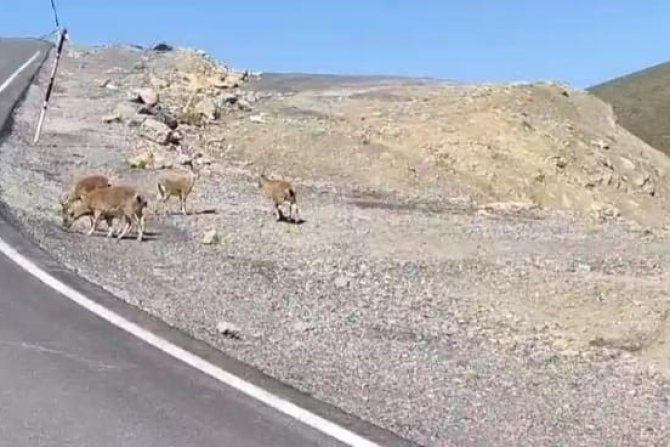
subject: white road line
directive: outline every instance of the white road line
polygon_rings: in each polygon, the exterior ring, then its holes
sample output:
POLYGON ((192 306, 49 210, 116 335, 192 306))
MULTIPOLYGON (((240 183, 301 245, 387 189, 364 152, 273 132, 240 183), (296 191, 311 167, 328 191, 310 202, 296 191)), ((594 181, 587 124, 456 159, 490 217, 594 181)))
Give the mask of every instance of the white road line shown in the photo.
POLYGON ((6 80, 0 85, 0 93, 2 93, 20 73, 24 70, 40 55, 40 51, 36 51, 31 58, 30 58, 21 66, 6 80))
MULTIPOLYGON (((315 414, 259 387, 223 369, 126 319, 118 314, 87 297, 45 271, 0 238, 0 251, 7 257, 28 273, 32 275, 46 285, 84 308, 158 349, 225 384, 327 435, 332 437, 345 444, 354 447, 383 447, 345 428, 315 414)), ((0 86, 0 94, 39 54, 39 50, 0 86)))

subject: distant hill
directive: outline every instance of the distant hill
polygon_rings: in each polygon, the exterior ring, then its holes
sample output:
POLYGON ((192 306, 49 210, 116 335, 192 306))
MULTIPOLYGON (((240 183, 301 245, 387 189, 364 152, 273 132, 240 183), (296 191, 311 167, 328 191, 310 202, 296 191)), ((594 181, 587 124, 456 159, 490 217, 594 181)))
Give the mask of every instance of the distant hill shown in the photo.
POLYGON ((618 123, 652 146, 670 156, 670 63, 664 63, 617 78, 589 88, 587 90, 613 106, 618 123))

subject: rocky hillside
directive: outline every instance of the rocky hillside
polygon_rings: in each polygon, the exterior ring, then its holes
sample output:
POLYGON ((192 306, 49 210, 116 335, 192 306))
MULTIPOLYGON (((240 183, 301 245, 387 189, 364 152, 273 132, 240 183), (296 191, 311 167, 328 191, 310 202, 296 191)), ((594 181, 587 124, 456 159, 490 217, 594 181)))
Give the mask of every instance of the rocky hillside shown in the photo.
POLYGON ((670 112, 670 91, 668 87, 670 80, 670 63, 664 63, 593 86, 588 89, 594 95, 613 105, 618 122, 646 142, 666 154, 670 154, 670 125, 667 117, 670 112))
MULTIPOLYGON (((480 202, 518 202, 526 206, 573 211, 599 219, 621 215, 648 226, 665 225, 669 215, 668 176, 670 160, 616 124, 612 108, 591 94, 550 83, 511 85, 460 85, 392 79, 349 80, 332 78, 328 81, 305 83, 295 76, 283 82, 294 90, 278 89, 278 79, 217 70, 197 52, 180 51, 151 56, 142 62, 137 75, 105 78, 100 88, 114 84, 126 89, 132 85, 152 90, 151 96, 160 95, 160 105, 180 122, 175 142, 185 151, 201 151, 210 157, 237 156, 254 163, 258 168, 271 167, 286 176, 308 179, 346 178, 359 188, 445 197, 457 192, 480 202)), ((170 144, 151 148, 160 159, 170 158, 174 151, 170 144)), ((117 105, 117 112, 138 119, 130 104, 117 105)))
POLYGON ((49 72, 43 72, 16 116, 14 131, 0 150, 1 197, 29 235, 61 262, 130 303, 304 391, 426 446, 659 445, 669 438, 670 334, 667 317, 670 313, 670 236, 663 229, 668 220, 667 158, 616 124, 611 107, 593 95, 556 84, 465 85, 424 80, 297 75, 265 75, 227 68, 195 50, 152 51, 121 46, 67 51, 39 146, 29 144, 49 72), (107 171, 113 179, 138 185, 150 199, 147 241, 117 243, 106 238, 84 236, 85 221, 64 232, 56 199, 75 173, 107 171), (275 221, 269 202, 255 184, 262 171, 294 180, 304 220, 300 226, 275 221), (191 159, 201 173, 183 217, 175 200, 168 202, 168 215, 155 200, 157 178, 191 159))

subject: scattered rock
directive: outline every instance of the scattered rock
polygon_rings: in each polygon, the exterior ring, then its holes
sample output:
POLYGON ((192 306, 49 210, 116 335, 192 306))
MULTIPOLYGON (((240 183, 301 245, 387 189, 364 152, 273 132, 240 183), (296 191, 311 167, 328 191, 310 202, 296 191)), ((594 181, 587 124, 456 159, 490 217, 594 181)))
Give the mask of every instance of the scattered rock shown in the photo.
POLYGON ((247 100, 243 99, 238 99, 237 104, 238 110, 245 112, 248 112, 254 109, 252 107, 250 104, 247 100))
POLYGON ((172 114, 161 109, 155 118, 159 121, 163 123, 173 130, 178 127, 178 121, 176 117, 172 114))
POLYGON ((237 103, 239 99, 239 98, 237 94, 232 92, 228 92, 228 93, 223 94, 220 98, 221 103, 224 105, 233 105, 237 103))
POLYGON ((216 229, 210 229, 205 232, 203 236, 202 243, 205 245, 215 245, 219 243, 220 239, 216 229))
POLYGON ((112 83, 110 79, 105 79, 101 81, 99 81, 97 85, 101 88, 105 88, 111 90, 118 90, 118 86, 112 83))
POLYGON ((150 107, 155 106, 159 100, 159 96, 157 92, 151 88, 147 87, 134 90, 133 93, 132 101, 144 104, 150 107))
POLYGON ((205 124, 206 118, 201 114, 196 111, 193 107, 189 107, 184 111, 181 114, 178 119, 180 123, 191 126, 197 127, 201 127, 205 124))
POLYGON ((249 117, 249 119, 250 121, 257 124, 265 124, 266 122, 266 121, 262 115, 253 115, 249 117))
POLYGON ((162 145, 168 143, 169 136, 172 131, 167 125, 156 120, 152 118, 144 120, 141 126, 141 131, 142 135, 151 141, 155 142, 162 145))
POLYGON ((130 167, 136 169, 146 169, 148 165, 154 161, 154 153, 150 151, 142 153, 128 159, 127 162, 130 167))
POLYGON ((303 321, 299 321, 295 323, 294 322, 293 327, 294 331, 302 333, 312 331, 317 328, 315 324, 303 321))
POLYGON ((121 118, 118 116, 114 114, 107 114, 109 115, 104 115, 101 120, 103 122, 108 124, 116 122, 122 122, 121 118))
POLYGON ((620 217, 621 213, 619 209, 614 205, 599 203, 594 203, 591 208, 591 214, 597 221, 602 222, 620 217))
POLYGON ((340 276, 334 280, 334 286, 339 289, 345 288, 349 286, 350 282, 349 278, 348 278, 344 276, 340 276))
POLYGON ((218 119, 219 115, 219 109, 214 100, 210 98, 204 98, 194 105, 194 111, 203 116, 209 120, 214 120, 218 119))
POLYGON ((610 149, 610 145, 605 140, 601 139, 596 139, 591 142, 592 145, 602 150, 606 150, 610 149))
POLYGON ((248 76, 244 73, 232 72, 232 71, 223 75, 223 76, 212 79, 211 85, 217 88, 223 89, 234 88, 239 87, 243 82, 247 80, 248 76))
POLYGON ((194 160, 196 164, 203 166, 210 165, 212 164, 212 160, 211 158, 207 156, 201 155, 194 160))
POLYGON ((230 322, 224 321, 219 321, 216 326, 216 329, 218 333, 224 336, 235 339, 241 339, 241 331, 239 327, 234 324, 230 322))
POLYGON ((168 135, 167 137, 167 141, 169 144, 173 144, 177 145, 180 144, 183 138, 183 134, 178 130, 171 130, 168 135))
POLYGON ((181 165, 185 165, 190 163, 193 161, 193 157, 187 154, 179 154, 177 157, 177 163, 179 163, 181 165))
POLYGON ((157 106, 151 106, 143 105, 138 109, 137 113, 140 114, 154 116, 158 113, 158 109, 159 110, 157 106))
POLYGON ((129 104, 124 103, 120 103, 116 105, 111 114, 105 115, 102 119, 103 122, 108 123, 116 122, 125 123, 131 124, 137 121, 137 109, 129 104))
POLYGON ((582 263, 578 263, 575 267, 575 271, 578 272, 584 273, 588 273, 592 271, 592 269, 590 265, 582 263))
POLYGON ((144 105, 140 108, 138 112, 139 114, 143 114, 153 116, 156 120, 165 124, 172 130, 176 129, 178 126, 178 121, 175 116, 164 108, 159 105, 149 106, 144 105))
POLYGON ((165 157, 158 156, 154 156, 152 165, 154 169, 170 169, 173 167, 173 163, 165 158, 165 157))
POLYGON ((636 166, 634 162, 628 158, 621 156, 620 159, 621 165, 623 170, 626 170, 631 171, 635 170, 636 166))

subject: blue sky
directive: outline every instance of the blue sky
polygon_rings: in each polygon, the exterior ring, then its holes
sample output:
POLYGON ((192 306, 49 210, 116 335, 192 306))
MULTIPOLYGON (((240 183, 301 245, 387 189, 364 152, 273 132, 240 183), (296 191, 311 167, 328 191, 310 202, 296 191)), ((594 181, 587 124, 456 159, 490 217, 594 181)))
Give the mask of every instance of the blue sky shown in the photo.
MULTIPOLYGON (((428 76, 462 81, 561 80, 581 88, 659 63, 670 60, 670 0, 473 0, 467 1, 405 0, 197 0, 57 0, 61 22, 69 29, 73 43, 92 44, 117 42, 147 44, 163 41, 202 48, 218 59, 237 68, 266 71, 365 74, 387 74, 428 76)), ((0 11, 0 36, 38 36, 54 29, 49 0, 5 0, 0 11)))

